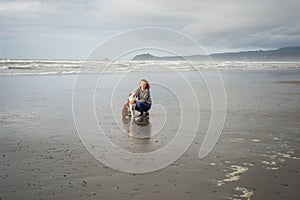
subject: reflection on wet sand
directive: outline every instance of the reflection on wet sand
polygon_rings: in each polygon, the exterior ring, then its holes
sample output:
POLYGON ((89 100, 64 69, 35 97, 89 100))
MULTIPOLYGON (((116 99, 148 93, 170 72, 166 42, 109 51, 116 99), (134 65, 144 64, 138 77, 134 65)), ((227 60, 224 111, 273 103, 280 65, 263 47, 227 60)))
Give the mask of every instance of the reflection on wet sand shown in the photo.
POLYGON ((151 132, 151 128, 150 117, 148 116, 142 116, 140 117, 136 117, 132 118, 132 117, 127 118, 122 118, 124 128, 126 132, 131 137, 143 139, 150 139, 151 132))

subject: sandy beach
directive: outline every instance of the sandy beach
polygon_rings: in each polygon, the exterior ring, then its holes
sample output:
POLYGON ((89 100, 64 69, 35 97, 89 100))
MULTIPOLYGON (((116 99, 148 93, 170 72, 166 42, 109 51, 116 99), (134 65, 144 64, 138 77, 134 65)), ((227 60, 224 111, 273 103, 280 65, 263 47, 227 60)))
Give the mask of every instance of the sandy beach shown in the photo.
MULTIPOLYGON (((227 105, 225 122, 221 136, 212 151, 203 159, 198 159, 198 153, 208 126, 210 113, 210 99, 204 82, 192 74, 195 72, 186 72, 190 82, 196 89, 200 102, 201 119, 198 132, 192 144, 180 158, 170 165, 158 171, 141 174, 121 172, 108 167, 94 158, 84 146, 78 134, 74 123, 72 109, 72 97, 75 75, 0 77, 0 199, 142 199, 239 199, 243 200, 262 199, 300 199, 299 182, 300 153, 299 149, 300 143, 300 69, 286 69, 282 70, 225 70, 221 72, 225 88, 227 105)), ((159 131, 164 120, 163 111, 160 106, 154 106, 150 112, 150 123, 145 126, 135 125, 131 127, 121 119, 121 106, 129 92, 137 87, 140 79, 146 77, 150 82, 162 80, 171 84, 177 84, 172 74, 162 72, 150 74, 139 72, 134 72, 126 77, 132 82, 124 81, 116 90, 113 107, 101 107, 104 100, 109 98, 110 89, 98 87, 95 91, 95 104, 96 114, 106 130, 110 130, 108 137, 118 146, 131 152, 149 152, 162 147, 171 141, 178 126, 177 122, 180 118, 176 96, 171 92, 161 92, 163 87, 155 83, 152 88, 153 101, 162 105, 172 119, 165 122, 163 131, 159 131), (119 134, 115 131, 118 127, 128 133, 140 133, 149 134, 147 140, 133 137, 128 134, 119 134), (116 124, 110 122, 113 117, 116 124), (109 112, 112 108, 114 115, 109 112)), ((98 77, 95 75, 81 75, 83 80, 89 81, 98 77)), ((110 80, 119 78, 118 74, 105 75, 104 79, 110 80)), ((84 97, 85 85, 80 88, 84 97)), ((202 73, 211 73, 209 70, 202 73)), ((87 103, 82 101, 83 106, 87 103)))

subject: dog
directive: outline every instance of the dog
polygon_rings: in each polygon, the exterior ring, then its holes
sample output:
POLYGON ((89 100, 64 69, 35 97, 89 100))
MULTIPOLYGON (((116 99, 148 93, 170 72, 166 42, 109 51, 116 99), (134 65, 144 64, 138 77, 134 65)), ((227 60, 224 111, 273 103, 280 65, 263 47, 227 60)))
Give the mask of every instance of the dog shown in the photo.
POLYGON ((135 92, 134 94, 133 92, 129 94, 129 99, 128 97, 129 104, 128 108, 132 118, 133 116, 134 118, 135 114, 136 102, 137 98, 135 94, 135 92))
POLYGON ((129 93, 129 96, 123 107, 122 112, 122 118, 125 118, 129 116, 134 117, 135 115, 136 102, 137 98, 135 94, 132 92, 133 93, 129 93))

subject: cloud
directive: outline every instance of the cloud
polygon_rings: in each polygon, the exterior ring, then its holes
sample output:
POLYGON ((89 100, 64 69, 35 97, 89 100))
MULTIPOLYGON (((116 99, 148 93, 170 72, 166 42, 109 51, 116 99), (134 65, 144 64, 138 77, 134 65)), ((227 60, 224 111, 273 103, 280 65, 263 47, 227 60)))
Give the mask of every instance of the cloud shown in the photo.
POLYGON ((288 9, 284 9, 287 3, 286 2, 278 3, 274 6, 274 2, 265 1, 257 2, 251 1, 251 4, 243 2, 237 2, 228 6, 228 0, 222 4, 214 5, 214 7, 201 13, 197 16, 197 20, 193 23, 189 23, 183 27, 183 31, 191 34, 196 37, 211 38, 219 35, 234 34, 242 34, 252 32, 256 32, 262 30, 270 29, 287 24, 294 25, 298 23, 296 19, 300 19, 300 13, 296 9, 298 3, 291 4, 291 2, 288 4, 290 5, 288 9), (272 4, 272 7, 269 5, 272 4))
POLYGON ((293 46, 300 45, 299 27, 299 23, 297 19, 300 19, 300 13, 297 11, 300 6, 299 1, 290 1, 286 2, 280 1, 271 1, 265 0, 263 1, 250 1, 246 2, 236 1, 227 1, 223 3, 214 4, 210 4, 210 9, 206 9, 195 18, 195 22, 186 24, 182 29, 182 31, 190 35, 206 46, 210 46, 211 49, 228 50, 245 50, 262 48, 263 49, 268 49, 277 48, 285 46, 293 46))
POLYGON ((0 14, 1 18, 22 20, 22 21, 30 19, 37 19, 41 16, 45 16, 51 14, 55 9, 56 8, 52 5, 48 4, 39 2, 40 1, 4 1, 0 2, 0 14))
MULTIPOLYGON (((184 1, 176 0, 167 0, 163 1, 155 0, 93 0, 89 1, 75 0, 70 1, 50 0, 39 1, 35 0, 18 0, 0 1, 0 47, 8 49, 9 41, 14 40, 11 44, 23 44, 25 40, 29 42, 37 37, 45 41, 59 38, 61 43, 63 56, 74 43, 87 47, 80 54, 87 54, 88 47, 92 48, 112 35, 125 30, 140 27, 155 26, 174 29, 185 33, 196 39, 203 46, 212 51, 255 49, 259 48, 266 49, 300 45, 299 27, 300 11, 300 0, 279 1, 275 0, 260 0, 244 1, 236 0, 220 1, 188 0, 184 1)), ((36 48, 37 43, 33 41, 32 48, 36 48)), ((10 46, 12 57, 14 47, 10 46)), ((73 57, 78 57, 78 53, 73 57)))

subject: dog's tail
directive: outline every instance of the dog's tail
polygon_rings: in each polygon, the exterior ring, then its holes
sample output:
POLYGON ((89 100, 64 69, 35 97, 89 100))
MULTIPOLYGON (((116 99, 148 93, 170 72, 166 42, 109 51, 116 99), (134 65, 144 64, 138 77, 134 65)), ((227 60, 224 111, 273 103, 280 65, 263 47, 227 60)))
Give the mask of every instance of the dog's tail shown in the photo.
POLYGON ((124 118, 128 115, 128 111, 127 106, 129 106, 125 103, 122 109, 122 118, 124 118))

